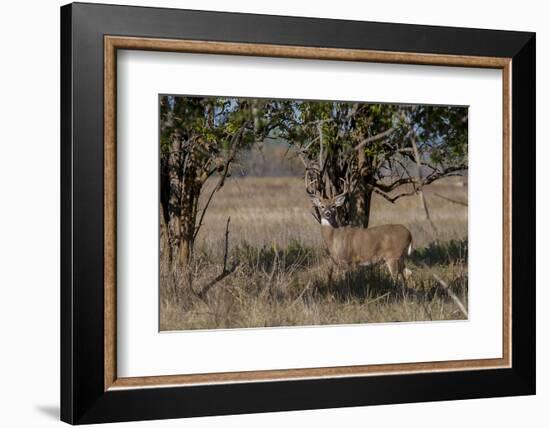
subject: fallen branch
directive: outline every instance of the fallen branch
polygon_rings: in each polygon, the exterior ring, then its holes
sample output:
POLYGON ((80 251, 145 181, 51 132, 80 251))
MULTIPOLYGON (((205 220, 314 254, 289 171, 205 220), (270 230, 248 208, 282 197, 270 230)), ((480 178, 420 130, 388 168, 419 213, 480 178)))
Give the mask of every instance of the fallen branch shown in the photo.
POLYGON ((467 319, 468 317, 468 313, 465 307, 461 301, 451 289, 447 283, 434 273, 432 273, 433 276, 436 280, 447 293, 455 303, 464 315, 467 319))
POLYGON ((388 292, 384 294, 366 302, 367 305, 372 304, 383 299, 387 297, 392 293, 388 292))
POLYGON ((457 204, 468 207, 468 203, 466 202, 460 201, 450 198, 447 197, 437 193, 434 193, 434 195, 438 197, 453 203, 457 204))

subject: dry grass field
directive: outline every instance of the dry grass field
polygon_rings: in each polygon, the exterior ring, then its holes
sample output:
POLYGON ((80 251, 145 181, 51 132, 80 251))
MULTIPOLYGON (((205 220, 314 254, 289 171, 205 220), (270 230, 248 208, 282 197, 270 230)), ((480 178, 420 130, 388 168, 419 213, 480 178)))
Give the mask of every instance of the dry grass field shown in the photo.
POLYGON ((464 315, 436 278, 442 280, 467 307, 468 299, 467 237, 468 227, 468 206, 453 201, 466 203, 468 191, 461 178, 447 178, 427 186, 424 191, 433 224, 428 221, 418 196, 401 198, 394 205, 375 195, 372 205, 371 225, 402 223, 412 232, 414 251, 405 264, 413 272, 406 288, 394 285, 384 266, 365 267, 344 271, 333 264, 322 240, 319 225, 310 213, 310 203, 304 190, 303 180, 295 177, 248 177, 230 179, 214 198, 197 239, 194 256, 189 274, 169 273, 162 249, 164 240, 161 235, 160 330, 239 328, 354 323, 391 322, 465 319, 464 315), (222 272, 226 225, 229 217, 228 264, 237 264, 235 272, 204 290, 222 272))

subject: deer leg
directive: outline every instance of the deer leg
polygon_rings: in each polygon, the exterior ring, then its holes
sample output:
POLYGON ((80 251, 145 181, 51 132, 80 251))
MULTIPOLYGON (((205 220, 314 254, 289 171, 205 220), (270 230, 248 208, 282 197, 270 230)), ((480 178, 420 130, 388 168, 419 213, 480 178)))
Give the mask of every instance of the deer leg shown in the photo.
POLYGON ((408 269, 405 266, 404 260, 399 258, 398 263, 398 270, 404 284, 408 287, 408 278, 411 276, 412 272, 408 269))
POLYGON ((398 272, 398 267, 397 260, 395 259, 387 259, 386 262, 387 267, 392 280, 395 280, 397 276, 398 272))
MULTIPOLYGON (((399 283, 398 279, 402 272, 401 272, 400 268, 399 259, 389 259, 385 261, 392 278, 393 285, 396 289, 398 287, 399 283)), ((405 288, 404 281, 401 286, 401 292, 404 300, 405 296, 405 288)))
POLYGON ((400 276, 403 280, 401 286, 401 291, 404 299, 406 292, 406 284, 403 272, 404 267, 404 263, 402 259, 387 259, 386 262, 389 271, 393 281, 394 286, 396 287, 400 284, 397 283, 400 276))

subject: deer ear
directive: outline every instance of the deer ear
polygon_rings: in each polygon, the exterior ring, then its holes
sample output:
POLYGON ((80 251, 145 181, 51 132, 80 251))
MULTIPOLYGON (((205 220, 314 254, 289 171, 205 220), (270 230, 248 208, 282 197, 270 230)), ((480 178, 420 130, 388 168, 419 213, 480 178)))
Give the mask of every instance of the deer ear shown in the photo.
POLYGON ((320 207, 321 205, 321 203, 318 197, 314 195, 313 194, 310 198, 312 202, 315 206, 320 207))
POLYGON ((345 201, 346 197, 346 195, 339 195, 334 199, 334 203, 333 201, 335 207, 339 207, 343 205, 345 201))

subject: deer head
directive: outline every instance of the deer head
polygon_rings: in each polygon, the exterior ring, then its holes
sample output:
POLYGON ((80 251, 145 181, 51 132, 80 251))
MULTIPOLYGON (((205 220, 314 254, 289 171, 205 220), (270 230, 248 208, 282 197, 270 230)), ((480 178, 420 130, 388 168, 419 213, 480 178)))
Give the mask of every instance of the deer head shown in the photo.
POLYGON ((325 198, 315 191, 315 186, 314 185, 317 180, 318 179, 310 180, 307 170, 305 176, 306 186, 306 190, 314 207, 320 217, 314 215, 321 224, 329 223, 327 224, 333 227, 338 227, 336 220, 336 209, 345 203, 347 195, 349 192, 349 186, 347 182, 342 179, 344 186, 344 192, 329 198, 325 198))
POLYGON ((313 204, 318 210, 321 216, 321 225, 325 219, 331 227, 338 227, 336 220, 336 209, 344 204, 346 196, 346 194, 341 194, 329 199, 322 199, 315 195, 310 196, 311 200, 313 204))

